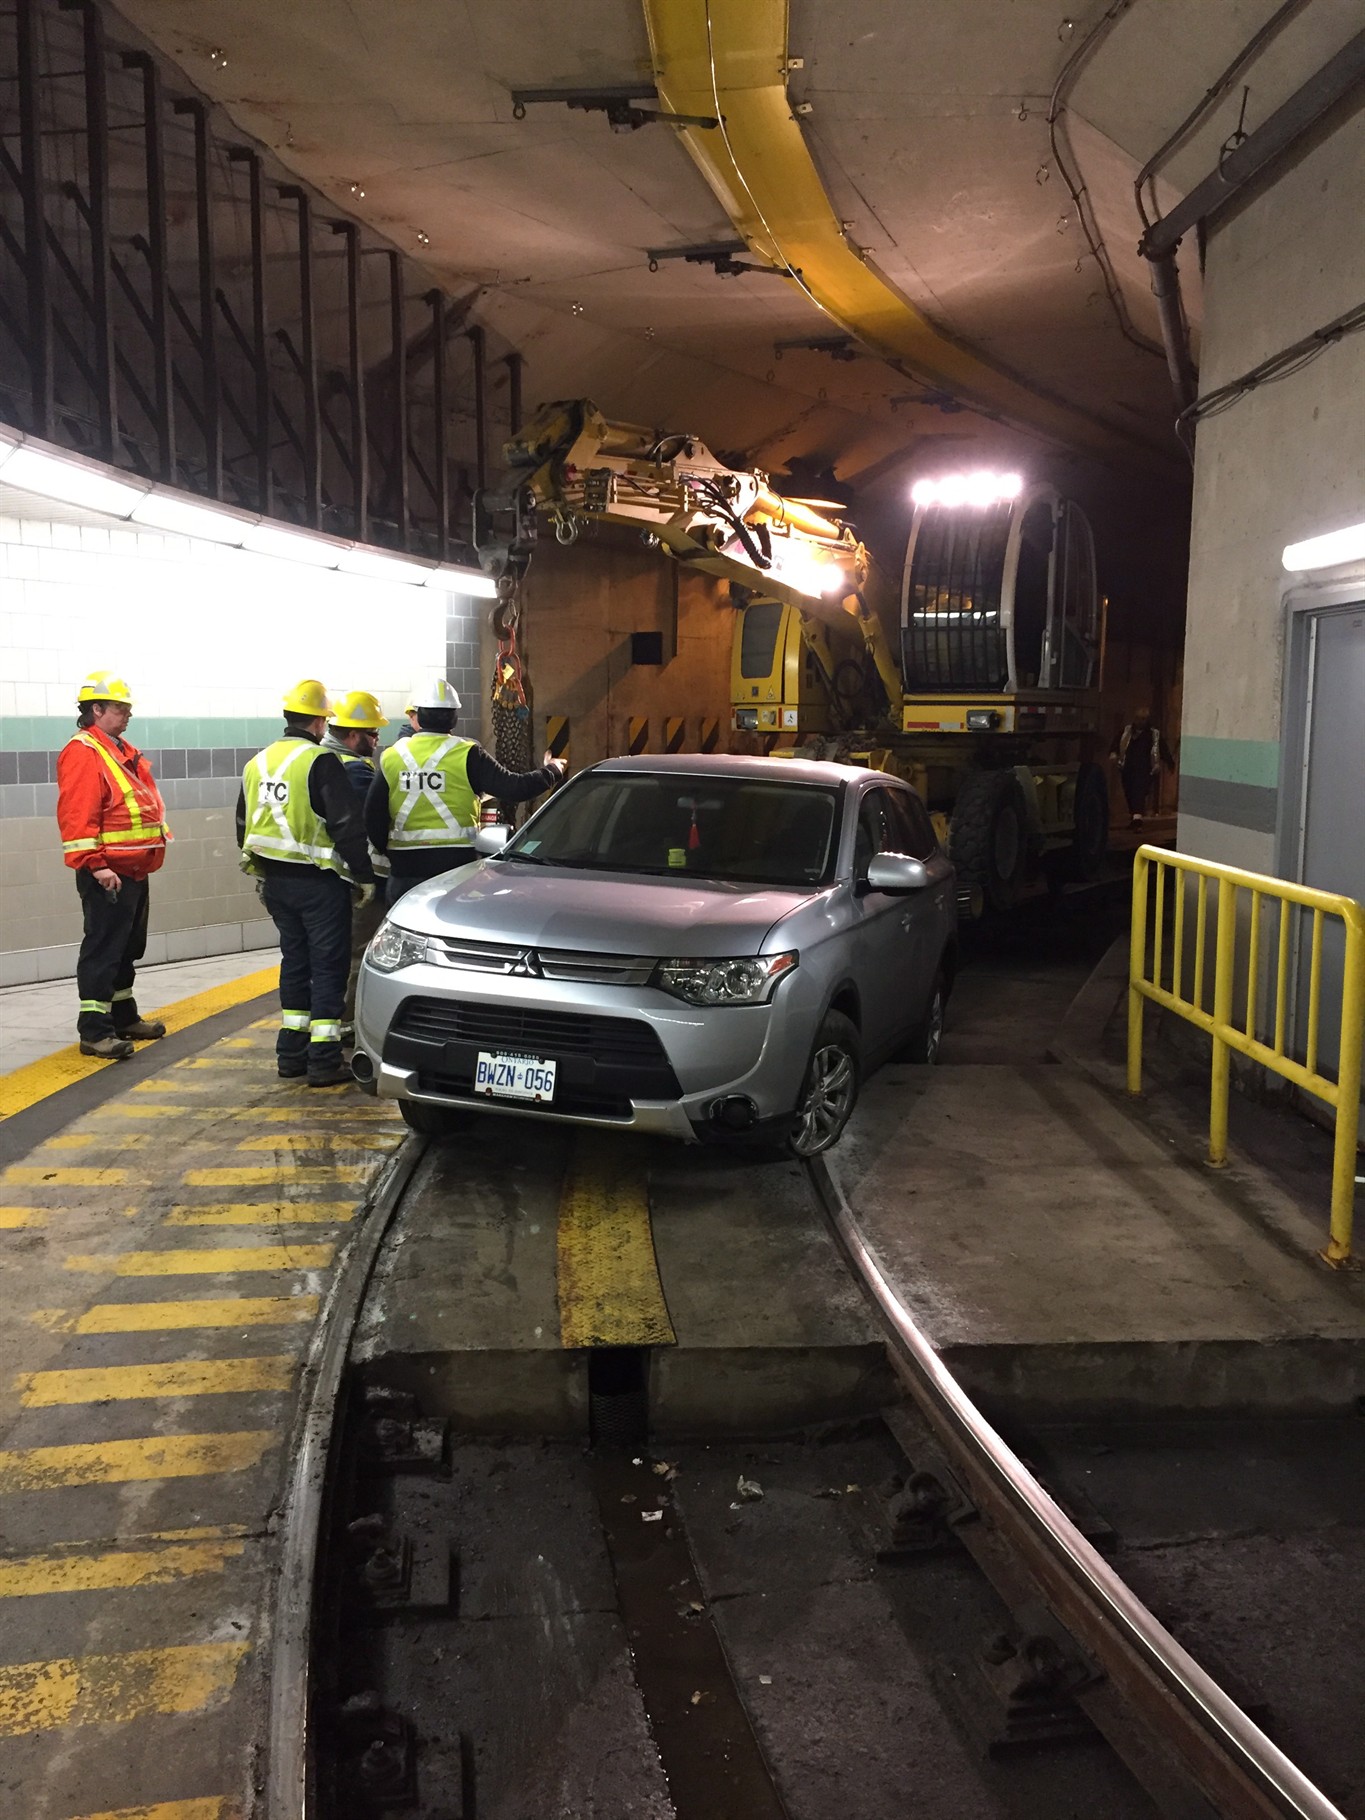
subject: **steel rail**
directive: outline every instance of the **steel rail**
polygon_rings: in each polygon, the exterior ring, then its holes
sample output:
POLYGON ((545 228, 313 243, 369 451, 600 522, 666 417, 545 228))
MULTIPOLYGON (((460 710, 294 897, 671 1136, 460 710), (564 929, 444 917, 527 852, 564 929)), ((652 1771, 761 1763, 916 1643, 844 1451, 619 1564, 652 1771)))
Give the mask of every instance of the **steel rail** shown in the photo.
POLYGON ((1150 1723, 1150 1681, 1165 1695, 1169 1726, 1161 1728, 1189 1774, 1225 1815, 1292 1815, 1307 1820, 1346 1820, 1344 1815, 1255 1724, 1143 1604, 1083 1536, 966 1395, 915 1322, 859 1228, 843 1191, 821 1157, 807 1164, 810 1179, 840 1249, 892 1335, 894 1359, 927 1419, 984 1500, 1006 1507, 1035 1545, 1031 1568, 1039 1558, 1054 1571, 1044 1576, 1044 1590, 1056 1597, 1059 1617, 1096 1657, 1119 1693, 1136 1696, 1150 1723), (1148 1687, 1134 1685, 1145 1670, 1148 1687))
POLYGON ((311 1820, 315 1812, 309 1776, 309 1714, 312 1627, 317 1551, 328 1481, 334 1421, 351 1339, 383 1239, 427 1147, 426 1140, 410 1135, 381 1172, 358 1230, 335 1273, 313 1334, 302 1374, 300 1413, 290 1447, 289 1473, 279 1530, 281 1546, 268 1682, 264 1820, 311 1820))

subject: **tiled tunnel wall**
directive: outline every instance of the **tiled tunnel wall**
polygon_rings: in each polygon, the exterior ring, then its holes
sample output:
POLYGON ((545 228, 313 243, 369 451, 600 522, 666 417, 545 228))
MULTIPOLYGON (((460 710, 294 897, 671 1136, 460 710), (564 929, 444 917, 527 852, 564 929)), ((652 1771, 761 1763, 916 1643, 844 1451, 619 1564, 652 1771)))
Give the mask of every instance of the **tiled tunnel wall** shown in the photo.
POLYGON ((0 986, 72 975, 81 926, 74 881, 62 861, 56 819, 56 755, 74 730, 76 689, 89 670, 109 668, 127 679, 136 702, 129 738, 150 754, 167 803, 174 840, 153 883, 149 963, 271 945, 274 933, 238 863, 233 818, 241 767, 279 729, 282 693, 301 676, 318 676, 332 692, 371 688, 396 722, 411 683, 423 673, 445 671, 466 700, 466 729, 478 737, 482 684, 480 641, 485 604, 433 588, 372 581, 155 532, 38 517, 0 517, 0 986))

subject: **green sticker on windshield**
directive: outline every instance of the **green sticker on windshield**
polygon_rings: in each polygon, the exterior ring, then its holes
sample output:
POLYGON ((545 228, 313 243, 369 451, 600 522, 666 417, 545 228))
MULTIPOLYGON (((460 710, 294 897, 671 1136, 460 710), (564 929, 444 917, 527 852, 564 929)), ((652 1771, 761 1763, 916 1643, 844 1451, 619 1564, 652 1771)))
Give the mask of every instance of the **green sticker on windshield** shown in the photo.
POLYGON ((674 847, 668 850, 668 864, 670 868, 686 868, 686 849, 674 847))

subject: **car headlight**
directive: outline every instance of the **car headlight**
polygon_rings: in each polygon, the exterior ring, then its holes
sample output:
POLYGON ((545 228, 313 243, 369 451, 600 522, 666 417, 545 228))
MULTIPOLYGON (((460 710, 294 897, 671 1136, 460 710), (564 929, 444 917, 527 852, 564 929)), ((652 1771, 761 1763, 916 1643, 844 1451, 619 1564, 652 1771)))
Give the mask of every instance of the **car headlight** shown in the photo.
POLYGON ((424 961, 427 955, 427 938, 408 931, 387 920, 371 941, 366 953, 367 962, 382 972, 390 972, 424 961))
POLYGON ((683 958, 660 961, 655 983, 667 992, 697 1006, 752 1005, 767 1002, 780 978, 797 966, 798 956, 794 950, 773 955, 730 958, 683 958))

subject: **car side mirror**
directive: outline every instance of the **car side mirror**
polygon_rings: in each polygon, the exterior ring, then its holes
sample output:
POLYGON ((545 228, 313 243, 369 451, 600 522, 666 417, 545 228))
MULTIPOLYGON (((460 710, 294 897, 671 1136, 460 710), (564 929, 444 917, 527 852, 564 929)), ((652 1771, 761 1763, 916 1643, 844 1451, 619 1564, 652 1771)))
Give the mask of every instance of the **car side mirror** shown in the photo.
POLYGON ((501 852, 509 840, 512 830, 504 823, 479 827, 475 832, 472 844, 475 852, 484 856, 490 856, 501 852))
POLYGON ((865 877, 867 889, 892 893, 905 893, 925 889, 931 882, 930 872, 924 862, 909 855, 891 852, 883 852, 873 856, 868 865, 865 877))

